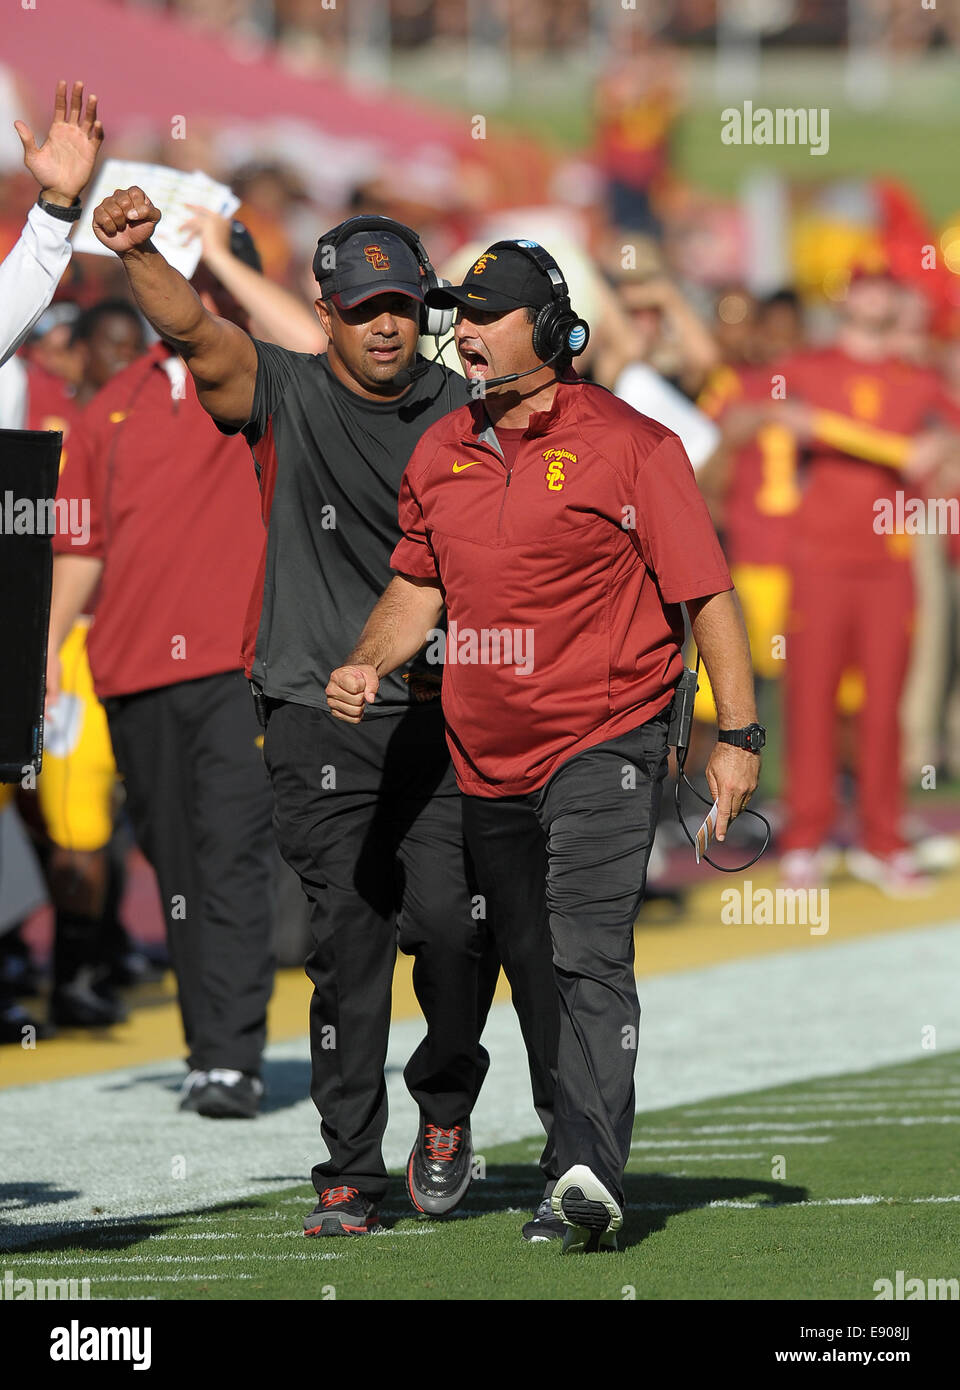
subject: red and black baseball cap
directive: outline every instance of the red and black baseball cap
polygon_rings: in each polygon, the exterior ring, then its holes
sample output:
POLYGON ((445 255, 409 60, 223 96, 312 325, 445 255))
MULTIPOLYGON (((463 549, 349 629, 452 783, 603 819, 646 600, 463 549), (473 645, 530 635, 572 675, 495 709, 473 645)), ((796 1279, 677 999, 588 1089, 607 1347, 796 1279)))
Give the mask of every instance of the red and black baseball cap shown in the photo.
POLYGON ((551 301, 553 294, 550 278, 527 254, 510 246, 495 243, 477 259, 459 287, 433 288, 427 292, 425 301, 430 308, 475 308, 485 312, 500 313, 527 306, 539 308, 551 301))
POLYGON ((412 248, 389 230, 359 231, 348 237, 338 247, 326 246, 322 237, 314 263, 314 271, 324 299, 332 299, 339 309, 350 309, 379 294, 396 293, 407 296, 419 303, 423 302, 422 272, 418 259, 412 248))

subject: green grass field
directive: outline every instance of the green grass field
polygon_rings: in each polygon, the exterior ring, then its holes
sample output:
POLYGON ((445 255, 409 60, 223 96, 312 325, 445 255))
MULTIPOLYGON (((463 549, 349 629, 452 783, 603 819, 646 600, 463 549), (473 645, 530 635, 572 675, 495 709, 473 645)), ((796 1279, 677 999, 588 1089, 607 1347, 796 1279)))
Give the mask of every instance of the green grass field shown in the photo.
POLYGON ((482 1154, 485 1172, 457 1214, 440 1222, 412 1216, 399 1177, 383 1211, 384 1232, 357 1239, 305 1239, 300 1223, 315 1201, 309 1184, 206 1211, 110 1224, 5 1252, 4 1265, 32 1278, 90 1278, 92 1298, 297 1300, 792 1299, 872 1300, 879 1278, 957 1278, 960 1270, 956 1233, 960 1187, 960 1053, 953 1052, 868 1072, 847 1074, 638 1115, 627 1181, 628 1213, 618 1254, 563 1258, 556 1243, 529 1246, 520 1239, 520 1226, 538 1199, 536 1139, 506 1145, 482 1154))
MULTIPOLYGON (((892 63, 887 95, 867 110, 851 102, 842 50, 766 50, 757 81, 748 83, 739 97, 722 96, 715 91, 715 53, 688 49, 683 66, 689 104, 677 124, 673 144, 673 166, 678 177, 720 196, 735 197, 746 175, 760 169, 773 170, 800 182, 883 176, 902 179, 937 225, 960 210, 960 197, 955 180, 945 177, 950 152, 960 139, 960 108, 956 100, 957 63, 948 53, 892 63), (816 158, 800 146, 731 146, 720 143, 721 110, 738 104, 747 96, 758 106, 825 107, 829 112, 829 152, 816 158)), ((504 100, 487 105, 482 93, 470 90, 468 62, 464 54, 394 56, 392 79, 417 98, 428 90, 436 102, 471 113, 487 113, 496 129, 536 138, 550 148, 569 152, 590 149, 593 137, 592 94, 595 72, 585 53, 514 60, 504 100)))

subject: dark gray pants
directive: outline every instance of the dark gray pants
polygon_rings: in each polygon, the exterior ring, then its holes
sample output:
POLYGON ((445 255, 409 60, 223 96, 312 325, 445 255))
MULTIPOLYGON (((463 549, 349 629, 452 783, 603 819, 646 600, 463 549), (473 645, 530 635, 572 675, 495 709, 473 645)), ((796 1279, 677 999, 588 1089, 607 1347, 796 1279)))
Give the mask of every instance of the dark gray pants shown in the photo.
POLYGON ((272 920, 273 858, 270 786, 259 747, 259 731, 243 672, 236 670, 104 701, 117 765, 125 783, 127 808, 139 846, 157 874, 191 1069, 228 1068, 259 1075, 266 1032, 266 1011, 273 985, 272 920))
POLYGON ((556 1077, 552 1132, 542 1165, 548 1177, 560 1176, 575 1163, 588 1165, 622 1205, 624 1168, 629 1157, 635 1106, 634 1076, 640 1012, 634 975, 633 924, 642 899, 667 765, 667 711, 645 724, 571 758, 538 790, 524 796, 489 799, 464 796, 464 831, 492 928, 511 987, 528 1052, 537 1109, 549 1117, 551 1078, 556 1077))
POLYGON ((414 957, 413 984, 428 1030, 404 1069, 405 1083, 427 1121, 448 1129, 470 1116, 490 1061, 479 1040, 500 968, 483 921, 474 911, 463 846, 459 799, 447 749, 439 704, 366 720, 356 729, 323 710, 271 699, 264 750, 275 793, 275 828, 282 857, 298 874, 310 905, 313 948, 305 967, 314 987, 310 1010, 312 1097, 322 1118, 321 1133, 331 1157, 313 1167, 314 1187, 352 1186, 371 1199, 381 1200, 389 1186, 381 1145, 387 1119, 386 1060, 396 948, 414 957))

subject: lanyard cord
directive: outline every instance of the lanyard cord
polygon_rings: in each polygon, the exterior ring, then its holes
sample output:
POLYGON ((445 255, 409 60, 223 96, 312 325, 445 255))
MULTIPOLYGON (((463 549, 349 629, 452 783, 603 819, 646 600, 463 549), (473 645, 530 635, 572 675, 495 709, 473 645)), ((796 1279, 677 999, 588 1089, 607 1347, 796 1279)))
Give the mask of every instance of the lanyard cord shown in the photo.
MULTIPOLYGON (((696 848, 695 839, 691 836, 684 820, 680 796, 681 779, 698 799, 704 804, 712 808, 713 802, 704 797, 689 780, 685 773, 684 768, 689 748, 689 734, 682 730, 678 734, 678 740, 676 748, 677 764, 677 777, 674 789, 674 798, 677 815, 680 825, 691 846, 696 848), (688 740, 681 744, 680 739, 688 740)), ((771 835, 771 828, 768 820, 760 813, 746 807, 740 813, 754 816, 762 822, 765 828, 765 837, 762 845, 755 855, 744 864, 737 866, 724 866, 717 863, 704 852, 701 856, 702 860, 718 871, 730 873, 742 873, 758 861, 769 846, 771 835)), ((696 668, 697 676, 700 668, 700 655, 698 650, 696 668)))

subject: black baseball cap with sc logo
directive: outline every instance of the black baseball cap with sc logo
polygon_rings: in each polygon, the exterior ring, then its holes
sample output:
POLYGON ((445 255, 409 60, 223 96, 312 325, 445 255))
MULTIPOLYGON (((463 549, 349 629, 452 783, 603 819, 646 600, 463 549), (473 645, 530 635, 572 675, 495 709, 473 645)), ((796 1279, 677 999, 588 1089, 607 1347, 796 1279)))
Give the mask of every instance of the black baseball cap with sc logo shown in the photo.
POLYGON ((550 278, 526 254, 509 246, 498 245, 479 256, 459 287, 432 288, 427 292, 426 302, 430 308, 475 308, 483 312, 505 312, 524 306, 539 308, 551 301, 553 294, 550 278))
POLYGON ((388 230, 358 231, 335 247, 321 238, 314 260, 313 268, 324 299, 334 301, 338 308, 349 309, 379 294, 398 293, 422 303, 424 298, 420 263, 412 248, 399 237, 388 230))

